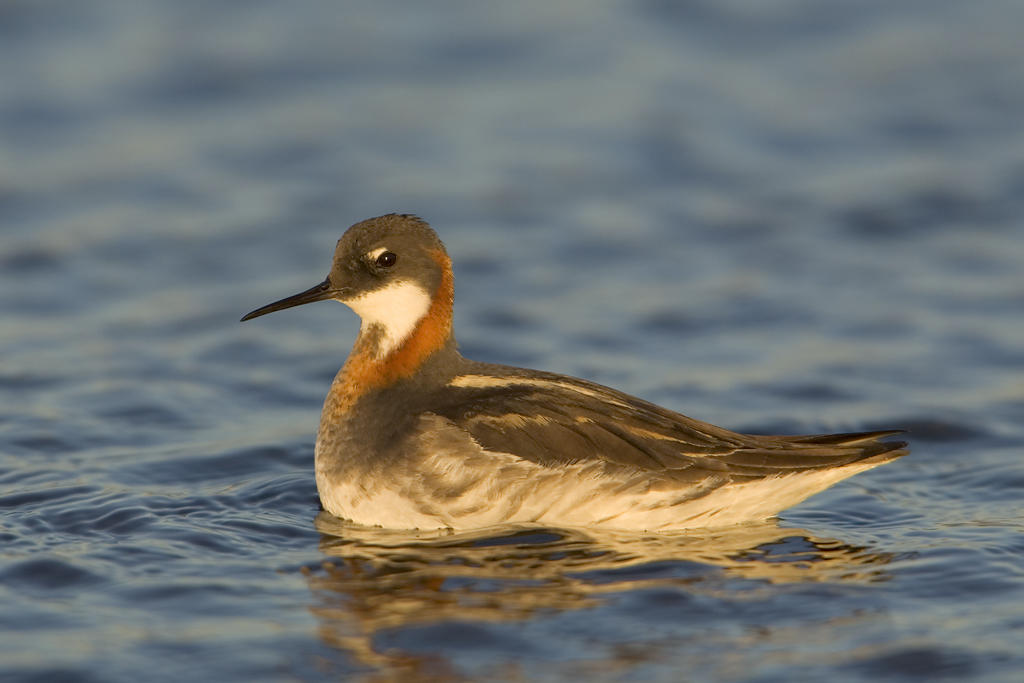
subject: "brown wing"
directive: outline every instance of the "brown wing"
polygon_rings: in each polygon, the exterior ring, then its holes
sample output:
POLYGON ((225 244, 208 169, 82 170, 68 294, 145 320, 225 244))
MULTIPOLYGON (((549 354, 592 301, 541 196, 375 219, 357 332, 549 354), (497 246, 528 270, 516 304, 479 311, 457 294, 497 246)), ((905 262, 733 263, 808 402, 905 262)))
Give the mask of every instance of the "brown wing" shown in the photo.
POLYGON ((485 449, 509 453, 541 465, 553 467, 597 459, 611 465, 662 474, 673 479, 704 479, 713 472, 724 480, 746 480, 806 470, 833 468, 872 458, 883 461, 905 455, 906 443, 877 441, 895 431, 799 436, 760 436, 739 434, 690 418, 603 386, 564 376, 542 373, 512 375, 503 367, 490 384, 485 375, 474 375, 478 380, 453 383, 448 402, 433 405, 430 412, 441 415, 473 437, 485 449))

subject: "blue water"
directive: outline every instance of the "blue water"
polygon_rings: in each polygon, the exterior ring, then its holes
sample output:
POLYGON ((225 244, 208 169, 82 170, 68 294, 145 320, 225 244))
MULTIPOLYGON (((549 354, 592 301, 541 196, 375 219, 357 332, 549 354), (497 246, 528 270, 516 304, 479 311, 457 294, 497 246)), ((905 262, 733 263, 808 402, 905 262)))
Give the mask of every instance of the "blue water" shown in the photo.
POLYGON ((28 0, 0 5, 0 676, 4 681, 515 680, 791 681, 796 680, 1019 680, 1024 664, 1024 157, 1024 4, 1011 0, 828 3, 813 0, 665 2, 366 3, 100 0, 70 3, 28 0), (322 280, 334 242, 349 223, 389 211, 415 212, 432 222, 448 245, 456 267, 456 331, 466 356, 584 376, 733 429, 778 433, 901 427, 910 430, 911 456, 837 485, 764 525, 719 532, 658 536, 508 529, 441 537, 355 529, 320 513, 311 467, 320 403, 359 326, 353 313, 324 303, 238 325, 242 313, 322 280))

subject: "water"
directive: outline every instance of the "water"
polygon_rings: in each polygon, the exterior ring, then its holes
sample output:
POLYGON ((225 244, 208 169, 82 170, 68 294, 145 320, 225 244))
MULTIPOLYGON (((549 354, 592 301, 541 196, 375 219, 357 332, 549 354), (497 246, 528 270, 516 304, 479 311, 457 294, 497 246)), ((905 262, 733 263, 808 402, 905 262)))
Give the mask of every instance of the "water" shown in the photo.
POLYGON ((527 2, 491 4, 150 2, 103 0, 82 3, 8 2, 0 10, 0 678, 49 681, 402 679, 647 680, 1019 680, 1024 642, 1024 350, 1024 51, 1021 2, 864 2, 848 7, 812 1, 668 3, 527 2), (763 525, 729 531, 659 536, 509 529, 440 537, 348 528, 318 511, 311 452, 322 397, 354 338, 358 320, 342 307, 320 304, 238 325, 240 314, 322 280, 335 239, 353 221, 389 211, 419 212, 436 226, 456 262, 456 330, 466 356, 582 375, 731 428, 775 433, 907 427, 913 454, 843 483, 763 525))

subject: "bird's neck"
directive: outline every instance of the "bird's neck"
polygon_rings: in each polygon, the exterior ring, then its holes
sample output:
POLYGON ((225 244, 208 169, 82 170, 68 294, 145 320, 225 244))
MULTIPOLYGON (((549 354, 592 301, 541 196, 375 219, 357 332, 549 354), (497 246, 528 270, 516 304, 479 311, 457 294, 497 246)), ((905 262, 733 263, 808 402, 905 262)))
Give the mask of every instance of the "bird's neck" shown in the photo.
MULTIPOLYGON (((408 311, 384 310, 384 314, 391 315, 390 325, 356 308, 363 318, 363 324, 347 361, 334 380, 324 407, 324 419, 329 419, 328 414, 338 415, 347 411, 363 396, 369 392, 389 386, 416 373, 433 355, 444 352, 458 355, 452 331, 453 279, 449 258, 440 251, 436 257, 442 265, 442 277, 435 291, 421 306, 426 312, 415 316, 408 311)), ((399 295, 396 290, 394 299, 415 307, 416 294, 409 292, 399 295)))

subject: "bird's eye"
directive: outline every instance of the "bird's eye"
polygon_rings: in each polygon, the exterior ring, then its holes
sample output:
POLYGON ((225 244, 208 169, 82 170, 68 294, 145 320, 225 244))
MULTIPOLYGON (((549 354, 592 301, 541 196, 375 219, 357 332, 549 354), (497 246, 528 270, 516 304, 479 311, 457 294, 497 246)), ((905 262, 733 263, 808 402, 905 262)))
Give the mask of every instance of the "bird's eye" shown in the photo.
POLYGON ((395 264, 397 260, 397 255, 394 253, 389 251, 385 251, 378 256, 376 260, 376 266, 383 268, 389 268, 395 264))

